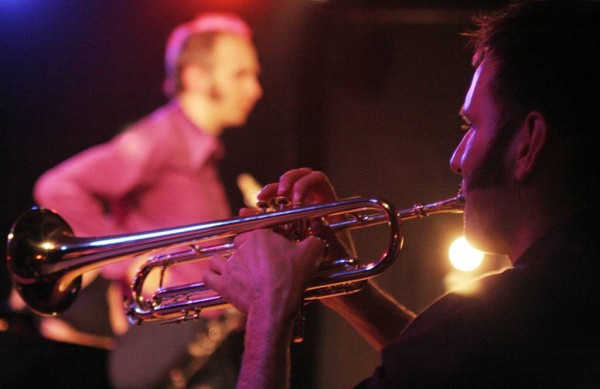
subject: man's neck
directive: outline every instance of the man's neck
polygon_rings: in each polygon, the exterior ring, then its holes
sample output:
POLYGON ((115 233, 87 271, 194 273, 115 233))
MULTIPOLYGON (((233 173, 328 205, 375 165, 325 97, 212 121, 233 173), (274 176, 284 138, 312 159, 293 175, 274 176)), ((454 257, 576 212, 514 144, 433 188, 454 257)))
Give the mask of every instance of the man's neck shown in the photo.
POLYGON ((540 191, 530 196, 528 201, 521 197, 522 202, 517 216, 514 217, 515 223, 519 227, 515 229, 512 241, 513 242, 511 256, 513 263, 518 260, 530 246, 549 230, 575 213, 579 212, 575 202, 569 204, 569 201, 558 196, 549 196, 547 190, 540 191))
POLYGON ((207 133, 216 136, 220 136, 223 131, 223 128, 207 103, 203 101, 200 97, 189 94, 185 92, 176 97, 176 98, 179 103, 182 110, 189 119, 193 123, 207 133))

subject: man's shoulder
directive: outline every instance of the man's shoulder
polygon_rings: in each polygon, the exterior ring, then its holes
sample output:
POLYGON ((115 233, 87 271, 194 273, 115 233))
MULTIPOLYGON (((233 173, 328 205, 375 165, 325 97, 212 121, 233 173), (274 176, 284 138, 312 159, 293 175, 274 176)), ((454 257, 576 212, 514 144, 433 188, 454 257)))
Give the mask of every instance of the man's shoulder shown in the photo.
POLYGON ((152 112, 136 121, 125 130, 128 131, 150 131, 154 132, 173 128, 179 119, 180 119, 181 113, 177 106, 171 102, 156 109, 152 112))

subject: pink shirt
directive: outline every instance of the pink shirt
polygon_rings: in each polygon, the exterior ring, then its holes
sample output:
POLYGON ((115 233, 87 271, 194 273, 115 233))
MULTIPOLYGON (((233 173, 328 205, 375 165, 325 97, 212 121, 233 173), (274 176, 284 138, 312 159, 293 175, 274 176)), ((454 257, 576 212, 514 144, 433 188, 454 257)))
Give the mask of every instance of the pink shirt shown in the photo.
MULTIPOLYGON (((147 116, 107 143, 93 147, 69 159, 42 175, 34 187, 34 196, 39 205, 57 211, 71 226, 77 236, 96 236, 120 234, 165 228, 228 218, 231 213, 223 186, 220 180, 216 164, 224 152, 221 141, 216 137, 206 133, 189 121, 175 101, 147 116)), ((118 273, 108 274, 109 278, 118 278, 118 273)))

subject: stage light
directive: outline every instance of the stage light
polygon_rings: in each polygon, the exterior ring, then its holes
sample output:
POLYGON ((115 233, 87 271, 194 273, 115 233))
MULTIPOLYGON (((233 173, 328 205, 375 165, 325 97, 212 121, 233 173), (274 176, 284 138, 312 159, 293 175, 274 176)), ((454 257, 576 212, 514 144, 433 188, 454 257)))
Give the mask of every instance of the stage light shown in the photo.
POLYGON ((472 271, 479 267, 483 259, 483 253, 480 251, 475 249, 469 244, 464 236, 458 238, 450 245, 449 252, 449 260, 456 270, 467 272, 468 271, 472 271))

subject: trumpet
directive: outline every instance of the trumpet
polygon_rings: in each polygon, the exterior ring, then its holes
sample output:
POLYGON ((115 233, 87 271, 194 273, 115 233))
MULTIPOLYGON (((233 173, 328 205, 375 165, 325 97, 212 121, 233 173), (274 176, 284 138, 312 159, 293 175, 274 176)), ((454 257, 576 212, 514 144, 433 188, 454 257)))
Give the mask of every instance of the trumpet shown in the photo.
POLYGON ((235 250, 233 241, 236 235, 258 229, 272 229, 295 241, 314 235, 320 237, 326 245, 331 244, 325 237, 335 236, 335 233, 377 225, 387 225, 388 242, 385 249, 378 258, 368 263, 354 258, 328 258, 321 266, 314 280, 305 291, 305 301, 359 291, 367 280, 380 274, 392 264, 402 247, 403 237, 401 230, 402 221, 440 213, 461 213, 464 206, 464 199, 460 192, 457 196, 427 205, 419 204, 404 210, 396 210, 388 201, 378 198, 356 197, 318 205, 291 206, 289 200, 280 197, 271 203, 259 203, 260 213, 216 221, 131 234, 99 237, 76 237, 67 222, 55 212, 47 209, 34 207, 19 217, 12 227, 8 239, 7 261, 9 273, 14 286, 29 308, 38 314, 55 316, 69 308, 80 292, 84 273, 121 261, 144 255, 149 257, 137 271, 125 307, 129 322, 136 325, 146 321, 160 320, 177 322, 198 318, 202 310, 223 308, 228 303, 202 282, 166 287, 160 286, 149 299, 141 295, 146 278, 151 271, 159 268, 162 278, 167 268, 179 264, 206 259, 215 254, 231 255, 235 250), (319 234, 315 233, 314 223, 319 223, 319 234), (167 254, 153 255, 158 252, 167 254))

